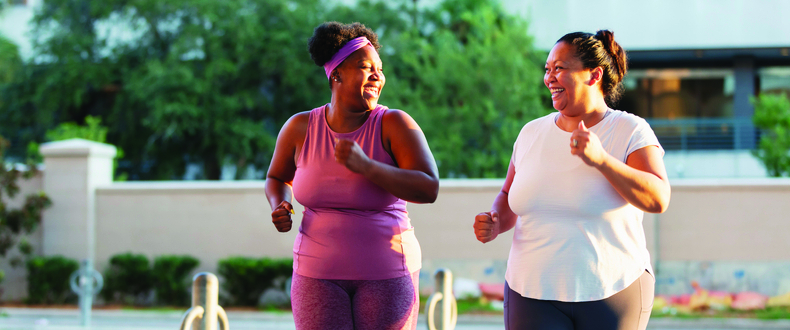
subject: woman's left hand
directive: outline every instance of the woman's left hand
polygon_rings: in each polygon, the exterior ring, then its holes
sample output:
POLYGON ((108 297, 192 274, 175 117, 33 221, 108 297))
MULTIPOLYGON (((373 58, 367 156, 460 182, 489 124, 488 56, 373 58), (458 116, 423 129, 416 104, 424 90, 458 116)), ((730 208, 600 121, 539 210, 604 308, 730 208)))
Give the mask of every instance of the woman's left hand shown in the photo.
POLYGON ((573 131, 570 140, 571 154, 578 156, 589 166, 597 167, 603 164, 607 155, 597 135, 586 128, 583 121, 580 121, 577 129, 573 131))
POLYGON ((337 139, 335 146, 335 161, 345 166, 353 172, 363 174, 371 167, 372 161, 363 151, 356 141, 347 139, 337 139))

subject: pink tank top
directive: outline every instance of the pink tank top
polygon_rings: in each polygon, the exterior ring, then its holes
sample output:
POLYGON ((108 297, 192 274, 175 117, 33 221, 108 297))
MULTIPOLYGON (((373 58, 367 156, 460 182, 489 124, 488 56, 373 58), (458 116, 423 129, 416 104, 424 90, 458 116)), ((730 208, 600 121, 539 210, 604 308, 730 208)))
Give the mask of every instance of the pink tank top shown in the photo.
POLYGON ((381 136, 382 118, 387 108, 380 105, 372 110, 366 122, 357 130, 347 133, 337 133, 331 130, 326 121, 325 112, 327 105, 313 109, 310 113, 304 144, 299 155, 293 185, 294 198, 305 207, 303 219, 294 244, 294 271, 299 275, 321 279, 370 280, 394 278, 410 274, 421 267, 421 251, 406 211, 406 202, 396 197, 363 176, 352 172, 334 160, 334 138, 343 138, 355 140, 369 158, 392 166, 396 164, 383 147, 381 136))

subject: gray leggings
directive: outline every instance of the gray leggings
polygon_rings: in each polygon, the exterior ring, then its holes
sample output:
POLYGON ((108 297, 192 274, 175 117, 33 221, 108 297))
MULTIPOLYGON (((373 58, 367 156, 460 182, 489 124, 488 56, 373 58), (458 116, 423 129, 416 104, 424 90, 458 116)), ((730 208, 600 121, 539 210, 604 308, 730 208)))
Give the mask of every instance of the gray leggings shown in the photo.
POLYGON ((504 309, 505 326, 507 330, 599 330, 642 330, 646 329, 653 303, 655 281, 652 275, 646 271, 639 279, 625 289, 608 298, 602 300, 585 302, 565 302, 527 298, 512 290, 506 282, 505 293, 504 309))

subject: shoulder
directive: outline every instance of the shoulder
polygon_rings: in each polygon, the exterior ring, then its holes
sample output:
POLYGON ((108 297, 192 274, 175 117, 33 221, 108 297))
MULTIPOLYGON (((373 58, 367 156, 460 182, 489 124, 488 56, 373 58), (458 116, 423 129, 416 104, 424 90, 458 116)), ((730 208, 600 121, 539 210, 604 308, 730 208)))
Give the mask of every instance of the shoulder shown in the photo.
POLYGON ((649 128, 649 125, 646 120, 634 114, 619 110, 612 110, 613 124, 627 128, 642 128, 646 127, 649 128))
POLYGON ((553 112, 549 114, 532 120, 525 124, 522 128, 519 134, 519 138, 523 135, 529 134, 549 126, 550 125, 554 125, 554 121, 557 113, 553 112))
POLYGON ((382 129, 393 130, 407 129, 411 129, 415 128, 419 129, 419 127, 415 120, 406 112, 398 109, 387 109, 382 109, 382 129))
POLYGON ((312 111, 304 111, 295 114, 290 117, 284 124, 280 132, 280 136, 297 136, 304 135, 307 129, 309 123, 310 115, 312 111))

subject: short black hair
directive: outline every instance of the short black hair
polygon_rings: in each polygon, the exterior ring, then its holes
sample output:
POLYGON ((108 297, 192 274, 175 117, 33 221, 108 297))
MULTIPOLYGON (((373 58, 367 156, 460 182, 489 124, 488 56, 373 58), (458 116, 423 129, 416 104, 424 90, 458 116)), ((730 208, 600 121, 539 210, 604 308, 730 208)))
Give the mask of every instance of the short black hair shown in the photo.
POLYGON ((348 42, 353 39, 364 36, 368 39, 377 51, 380 47, 377 36, 374 31, 359 22, 355 22, 350 24, 344 24, 333 21, 323 23, 315 28, 313 35, 308 39, 308 49, 312 59, 317 66, 323 66, 348 42))

